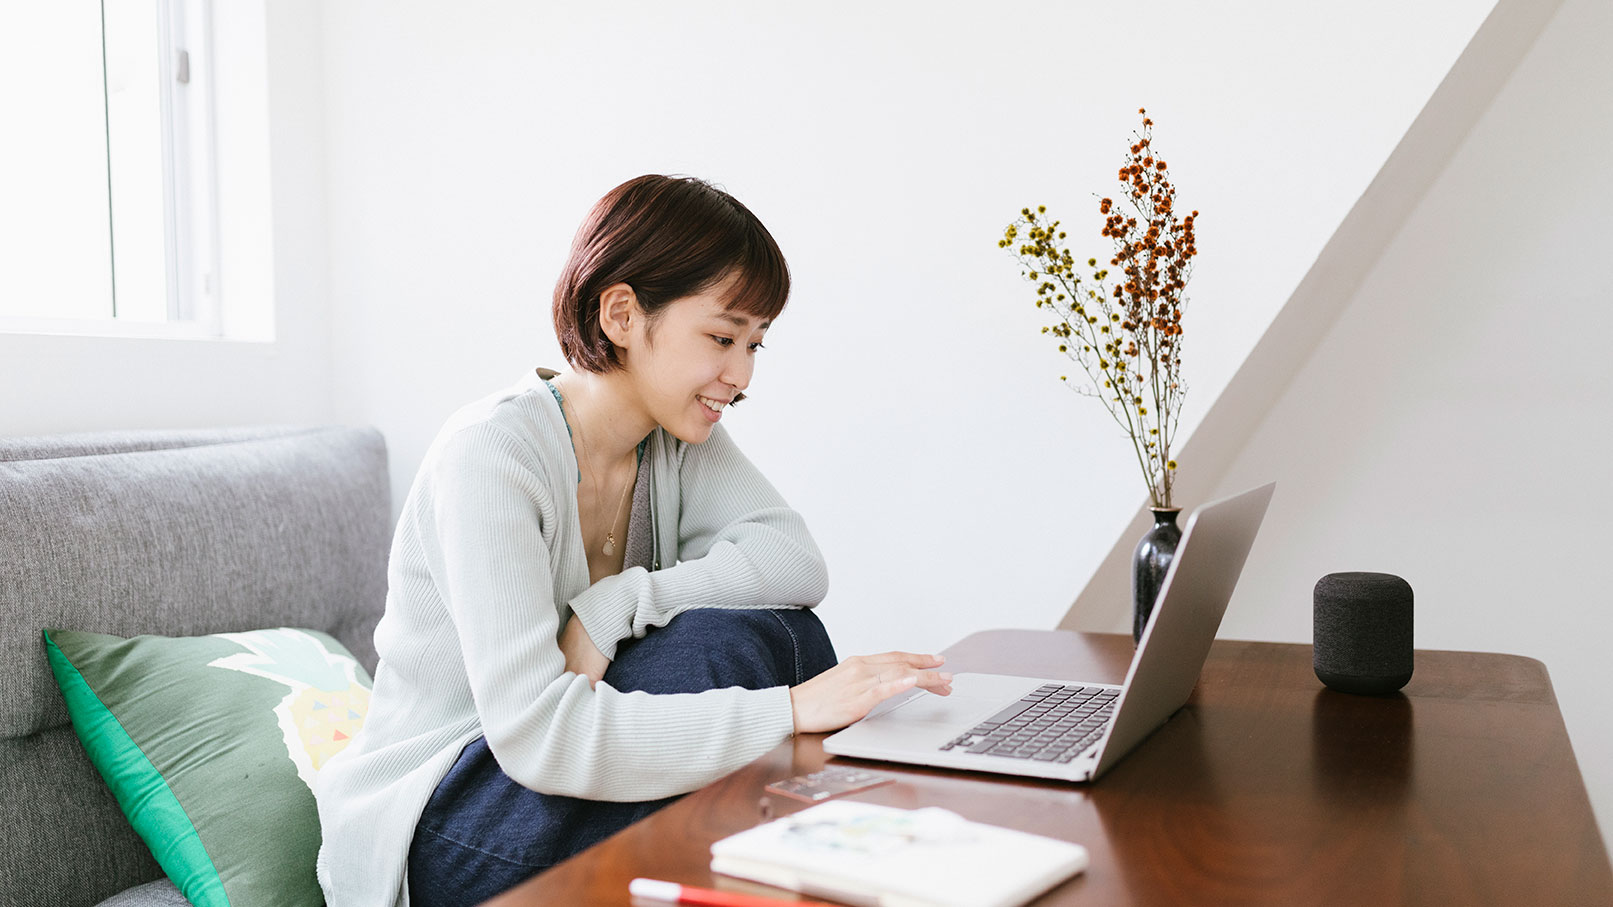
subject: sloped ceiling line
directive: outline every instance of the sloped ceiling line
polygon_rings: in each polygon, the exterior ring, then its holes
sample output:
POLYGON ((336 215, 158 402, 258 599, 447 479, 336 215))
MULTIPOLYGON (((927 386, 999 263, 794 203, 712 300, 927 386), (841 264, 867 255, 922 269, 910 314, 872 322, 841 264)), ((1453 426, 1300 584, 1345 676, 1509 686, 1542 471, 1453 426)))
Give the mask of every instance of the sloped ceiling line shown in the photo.
MULTIPOLYGON (((1183 445, 1177 459, 1192 466, 1177 477, 1175 499, 1199 503, 1215 492, 1252 434, 1332 328, 1361 284, 1555 14, 1562 0, 1502 0, 1496 4, 1368 186, 1319 253, 1315 262, 1183 445)), ((1153 523, 1144 501, 1058 625, 1060 629, 1123 632, 1130 629, 1130 562, 1134 546, 1153 523)))

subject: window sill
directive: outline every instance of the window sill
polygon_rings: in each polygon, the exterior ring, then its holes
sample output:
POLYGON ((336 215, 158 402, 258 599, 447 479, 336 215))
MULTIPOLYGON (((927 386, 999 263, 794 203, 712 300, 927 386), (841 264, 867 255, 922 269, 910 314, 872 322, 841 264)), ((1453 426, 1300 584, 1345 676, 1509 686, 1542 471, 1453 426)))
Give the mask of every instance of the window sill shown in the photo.
POLYGON ((123 321, 112 319, 69 319, 0 317, 0 335, 43 335, 132 339, 143 339, 256 343, 272 342, 272 337, 237 337, 221 336, 211 327, 199 322, 157 322, 123 321))

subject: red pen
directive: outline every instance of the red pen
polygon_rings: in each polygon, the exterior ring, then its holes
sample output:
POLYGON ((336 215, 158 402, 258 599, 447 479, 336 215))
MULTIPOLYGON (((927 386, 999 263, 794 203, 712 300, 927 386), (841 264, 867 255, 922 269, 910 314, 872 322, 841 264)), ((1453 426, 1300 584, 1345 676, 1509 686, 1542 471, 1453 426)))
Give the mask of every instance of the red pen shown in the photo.
POLYGON ((703 907, 778 907, 785 904, 794 907, 818 902, 806 902, 709 889, 637 877, 630 882, 629 891, 632 896, 703 907))

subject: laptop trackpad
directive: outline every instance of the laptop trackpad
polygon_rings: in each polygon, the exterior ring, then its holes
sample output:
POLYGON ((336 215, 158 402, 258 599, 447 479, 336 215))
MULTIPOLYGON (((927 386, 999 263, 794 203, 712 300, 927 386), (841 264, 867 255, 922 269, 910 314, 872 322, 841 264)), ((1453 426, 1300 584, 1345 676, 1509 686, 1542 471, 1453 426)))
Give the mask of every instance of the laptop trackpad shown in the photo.
POLYGON ((991 716, 1004 707, 1047 682, 1039 679, 990 674, 961 673, 954 676, 951 694, 945 697, 926 693, 911 697, 886 713, 865 719, 913 725, 944 724, 962 731, 991 716))
POLYGON ((932 763, 940 747, 1049 681, 1040 679, 990 674, 959 673, 954 676, 951 695, 942 697, 923 691, 897 703, 888 700, 862 720, 826 738, 823 749, 830 754, 891 759, 932 763))

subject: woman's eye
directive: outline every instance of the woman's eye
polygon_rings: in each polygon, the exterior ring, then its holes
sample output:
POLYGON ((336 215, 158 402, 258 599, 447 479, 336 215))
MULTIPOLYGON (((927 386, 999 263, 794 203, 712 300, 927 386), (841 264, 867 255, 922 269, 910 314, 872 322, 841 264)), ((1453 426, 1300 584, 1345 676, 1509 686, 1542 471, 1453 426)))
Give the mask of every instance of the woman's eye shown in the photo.
MULTIPOLYGON (((733 346, 736 342, 734 338, 718 335, 709 335, 718 346, 725 348, 733 346)), ((761 349, 765 348, 762 342, 753 342, 746 345, 748 350, 752 353, 754 353, 761 349)))

